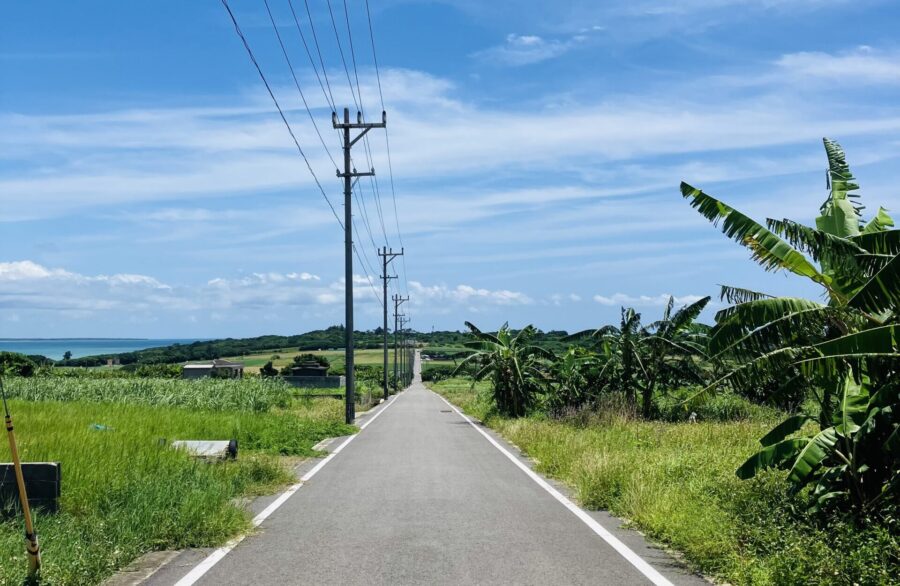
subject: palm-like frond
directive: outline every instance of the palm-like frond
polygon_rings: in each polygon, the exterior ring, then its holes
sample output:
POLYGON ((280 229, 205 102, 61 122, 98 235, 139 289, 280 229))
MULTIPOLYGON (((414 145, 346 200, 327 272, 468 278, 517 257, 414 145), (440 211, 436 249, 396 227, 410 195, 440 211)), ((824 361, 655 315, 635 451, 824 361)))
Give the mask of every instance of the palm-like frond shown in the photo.
POLYGON ((861 248, 872 254, 877 254, 892 255, 900 254, 900 230, 886 230, 881 232, 864 233, 849 239, 861 248))
POLYGON ((831 279, 824 275, 802 254, 785 241, 766 228, 742 213, 696 188, 682 182, 681 189, 683 196, 690 200, 690 204, 715 225, 722 224, 722 230, 725 235, 751 250, 753 259, 767 271, 788 270, 826 286, 831 279))
POLYGON ((853 257, 858 254, 863 254, 867 252, 852 240, 840 237, 817 229, 811 228, 800 223, 787 219, 778 220, 768 219, 767 226, 775 233, 783 237, 797 249, 808 254, 815 262, 820 262, 824 259, 846 257, 853 257))
POLYGON ((863 234, 868 234, 882 232, 895 225, 894 221, 885 208, 879 207, 878 211, 874 217, 867 223, 863 229, 863 234))
POLYGON ((848 305, 871 314, 881 314, 897 308, 900 303, 900 255, 897 255, 880 270, 849 300, 848 305))
POLYGON ((726 356, 740 360, 745 360, 771 351, 791 340, 815 339, 824 336, 826 326, 836 311, 832 308, 807 300, 792 298, 776 298, 751 302, 733 307, 728 319, 719 322, 713 330, 709 343, 709 352, 714 356, 726 356))
POLYGON ((769 298, 773 298, 772 295, 748 289, 724 285, 720 285, 720 300, 735 304, 744 303, 761 299, 769 298))
POLYGON ((711 297, 707 296, 695 302, 684 306, 677 311, 670 318, 669 315, 674 298, 670 297, 669 307, 664 322, 658 330, 660 336, 668 338, 679 332, 696 320, 710 301, 711 297))

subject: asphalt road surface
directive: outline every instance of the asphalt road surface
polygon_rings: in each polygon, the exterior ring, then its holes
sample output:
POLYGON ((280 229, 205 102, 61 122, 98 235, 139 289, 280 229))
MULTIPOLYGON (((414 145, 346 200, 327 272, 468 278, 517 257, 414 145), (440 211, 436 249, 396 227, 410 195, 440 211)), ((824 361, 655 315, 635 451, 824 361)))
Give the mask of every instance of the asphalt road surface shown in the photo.
POLYGON ((179 572, 173 581, 205 585, 292 584, 376 585, 387 584, 669 584, 705 584, 702 580, 680 568, 666 554, 647 545, 638 533, 621 529, 617 520, 602 513, 585 513, 553 496, 555 484, 536 479, 517 451, 489 432, 487 437, 433 392, 426 389, 417 378, 410 388, 373 411, 371 423, 263 522, 258 530, 218 559, 206 558, 204 574, 183 578, 189 568, 179 572), (610 542, 620 544, 618 552, 610 542))

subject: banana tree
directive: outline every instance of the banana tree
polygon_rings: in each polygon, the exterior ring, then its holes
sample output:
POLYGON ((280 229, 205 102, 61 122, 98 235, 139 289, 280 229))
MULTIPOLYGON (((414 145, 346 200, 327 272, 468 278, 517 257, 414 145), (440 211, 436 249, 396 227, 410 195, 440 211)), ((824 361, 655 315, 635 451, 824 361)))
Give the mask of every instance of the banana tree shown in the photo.
POLYGON ((641 326, 641 315, 630 308, 622 308, 620 327, 606 326, 593 331, 588 330, 574 334, 569 339, 577 339, 589 336, 597 341, 599 359, 602 364, 599 379, 607 381, 608 386, 622 392, 630 405, 635 406, 638 391, 642 397, 642 416, 649 418, 653 411, 653 398, 662 382, 672 385, 701 381, 701 373, 696 358, 705 356, 706 332, 696 328, 695 320, 711 300, 708 296, 674 311, 674 297, 670 297, 662 319, 647 326, 641 326))
MULTIPOLYGON (((722 228, 725 234, 750 250, 753 258, 767 270, 791 272, 809 279, 822 287, 828 302, 820 303, 803 299, 776 297, 747 289, 723 286, 721 297, 736 304, 719 312, 716 317, 716 326, 711 333, 710 352, 714 358, 722 358, 745 364, 785 345, 809 345, 870 327, 875 327, 896 321, 896 308, 900 299, 900 230, 890 230, 894 222, 882 207, 868 224, 863 222, 855 191, 858 187, 839 144, 825 138, 825 148, 828 159, 829 195, 821 206, 815 229, 787 219, 769 219, 766 227, 730 206, 685 183, 681 187, 682 194, 705 217, 722 228)), ((752 374, 750 381, 760 383, 766 374, 766 369, 742 369, 732 378, 739 384, 748 380, 739 374, 752 374)), ((826 390, 822 398, 825 416, 831 408, 831 393, 826 390)), ((770 373, 784 380, 784 373, 769 369, 770 373)), ((791 385, 797 383, 798 376, 790 376, 791 385)))
MULTIPOLYGON (((750 250, 753 258, 768 271, 788 271, 819 284, 828 302, 772 296, 748 289, 723 287, 722 297, 735 304, 718 313, 708 348, 713 359, 728 361, 734 368, 703 390, 707 391, 727 381, 742 387, 765 384, 766 380, 781 380, 781 384, 809 389, 820 404, 819 433, 812 439, 797 438, 783 439, 807 421, 807 414, 793 417, 763 438, 765 448, 737 472, 743 478, 763 467, 791 464, 807 467, 811 453, 822 458, 805 474, 791 472, 791 481, 802 486, 818 477, 813 473, 821 468, 836 445, 866 438, 835 419, 839 417, 861 417, 851 405, 869 407, 861 398, 871 389, 884 389, 898 373, 900 350, 897 333, 900 302, 900 235, 887 211, 881 208, 868 223, 862 219, 855 180, 838 143, 825 139, 829 194, 822 206, 814 228, 786 219, 769 219, 764 226, 724 203, 683 182, 680 191, 703 216, 721 227, 725 234, 750 250)), ((881 415, 870 420, 864 433, 878 436, 895 431, 883 415, 899 409, 896 395, 878 393, 881 415)), ((827 500, 845 496, 859 508, 875 500, 848 485, 847 492, 814 490, 817 499, 834 492, 827 500)), ((835 457, 848 457, 847 472, 852 478, 876 456, 858 449, 849 457, 843 452, 834 452, 835 457)), ((879 490, 894 491, 896 468, 896 458, 889 474, 878 476, 879 490)), ((844 472, 822 472, 825 487, 844 472)))
POLYGON ((467 347, 475 351, 461 361, 452 374, 463 372, 468 368, 474 367, 473 380, 491 379, 492 385, 493 400, 499 412, 514 417, 524 416, 532 408, 546 381, 545 372, 546 366, 554 357, 553 353, 530 343, 538 332, 531 324, 517 332, 513 332, 506 323, 494 334, 483 332, 467 320, 465 323, 474 339, 463 343, 467 347))
POLYGON ((872 394, 868 376, 862 375, 860 383, 849 373, 840 384, 840 409, 834 414, 830 424, 811 435, 796 435, 814 419, 803 413, 790 417, 759 440, 763 448, 747 460, 736 472, 739 478, 750 479, 765 468, 776 467, 789 470, 788 479, 796 493, 809 485, 809 503, 812 509, 820 511, 843 501, 851 503, 853 509, 863 514, 876 513, 881 505, 895 499, 900 479, 900 470, 897 465, 900 455, 900 412, 897 408, 900 385, 888 383, 872 394))

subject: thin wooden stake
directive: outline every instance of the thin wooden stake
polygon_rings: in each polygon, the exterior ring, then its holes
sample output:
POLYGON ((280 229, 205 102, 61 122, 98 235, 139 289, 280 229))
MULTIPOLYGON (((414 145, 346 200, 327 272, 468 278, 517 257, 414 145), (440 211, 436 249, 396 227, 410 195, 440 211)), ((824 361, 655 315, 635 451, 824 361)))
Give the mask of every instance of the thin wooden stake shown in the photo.
POLYGON ((9 410, 2 378, 0 376, 0 394, 2 398, 5 415, 5 421, 10 449, 13 462, 19 495, 25 521, 25 533, 26 549, 29 567, 28 576, 33 579, 37 577, 41 566, 41 555, 37 535, 34 529, 21 463, 18 452, 12 419, 9 410))

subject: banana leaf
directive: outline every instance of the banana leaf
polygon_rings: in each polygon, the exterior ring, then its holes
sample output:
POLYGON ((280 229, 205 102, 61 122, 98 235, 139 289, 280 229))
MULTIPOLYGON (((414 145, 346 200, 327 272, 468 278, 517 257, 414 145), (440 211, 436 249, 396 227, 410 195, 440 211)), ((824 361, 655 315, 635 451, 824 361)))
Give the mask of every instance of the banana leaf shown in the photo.
POLYGON ((736 471, 736 475, 741 479, 745 480, 751 478, 764 469, 778 466, 795 457, 810 442, 809 438, 794 438, 780 441, 761 450, 746 460, 736 471))
POLYGON ((691 200, 690 204, 715 225, 722 223, 722 231, 728 237, 750 249, 755 260, 768 271, 785 269, 824 285, 829 285, 830 279, 824 275, 802 254, 785 241, 763 226, 735 209, 682 181, 681 186, 683 197, 691 200))
POLYGON ((788 436, 800 430, 805 424, 815 419, 805 414, 799 414, 790 417, 774 428, 758 441, 764 446, 770 446, 783 440, 788 436))
POLYGON ((900 255, 896 255, 858 291, 854 295, 848 302, 849 306, 874 314, 879 314, 889 311, 895 311, 900 304, 900 255))
POLYGON ((788 478, 798 488, 806 484, 810 478, 820 467, 838 441, 838 437, 835 429, 830 427, 821 431, 812 438, 807 440, 807 443, 798 456, 791 469, 788 478))

